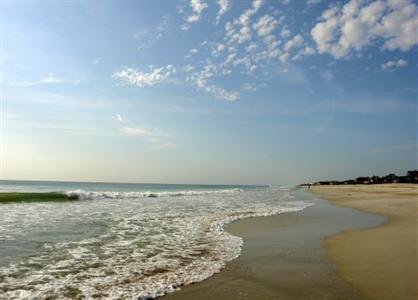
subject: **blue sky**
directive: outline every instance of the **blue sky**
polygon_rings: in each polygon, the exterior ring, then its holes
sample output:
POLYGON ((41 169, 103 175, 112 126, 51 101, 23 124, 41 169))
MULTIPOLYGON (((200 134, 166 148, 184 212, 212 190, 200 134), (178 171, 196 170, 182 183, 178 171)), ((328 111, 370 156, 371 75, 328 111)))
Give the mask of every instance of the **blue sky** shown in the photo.
POLYGON ((2 142, 2 178, 136 182, 198 183, 247 183, 290 184, 323 179, 338 179, 393 172, 400 174, 417 167, 417 83, 418 7, 413 1, 278 1, 213 1, 2 1, 2 142))

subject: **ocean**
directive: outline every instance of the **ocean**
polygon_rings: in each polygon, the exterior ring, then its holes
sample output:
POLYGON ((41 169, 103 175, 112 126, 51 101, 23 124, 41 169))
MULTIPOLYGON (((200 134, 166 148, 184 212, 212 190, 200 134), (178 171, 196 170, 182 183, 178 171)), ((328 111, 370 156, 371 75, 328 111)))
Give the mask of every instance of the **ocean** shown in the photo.
POLYGON ((301 191, 290 187, 272 186, 206 185, 138 184, 25 181, 4 181, 0 182, 0 192, 57 192, 72 196, 77 196, 78 200, 70 201, 0 203, 0 299, 77 299, 81 298, 116 299, 151 299, 174 291, 184 285, 201 281, 220 271, 227 263, 240 255, 243 242, 241 238, 230 234, 224 230, 225 224, 242 218, 271 215, 302 210, 312 204, 312 199, 301 191))

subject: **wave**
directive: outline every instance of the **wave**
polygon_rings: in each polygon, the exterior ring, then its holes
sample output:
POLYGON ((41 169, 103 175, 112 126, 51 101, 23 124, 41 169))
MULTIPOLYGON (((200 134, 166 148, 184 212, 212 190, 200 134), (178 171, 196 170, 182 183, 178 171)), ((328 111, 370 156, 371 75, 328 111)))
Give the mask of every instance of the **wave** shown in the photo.
MULTIPOLYGON (((221 271, 229 261, 239 257, 244 240, 225 231, 225 227, 228 223, 245 218, 265 216, 301 210, 314 203, 294 199, 292 192, 254 189, 250 191, 238 189, 214 189, 210 190, 198 190, 147 192, 98 192, 78 190, 68 191, 69 195, 92 197, 87 199, 101 199, 105 197, 124 197, 124 206, 117 201, 71 201, 62 206, 35 203, 30 205, 8 206, 0 223, 0 234, 2 226, 13 250, 23 234, 46 232, 55 240, 43 243, 35 253, 42 255, 31 255, 16 264, 0 266, 0 289, 5 298, 24 300, 54 298, 61 299, 84 298, 88 299, 99 298, 104 300, 119 299, 153 299, 175 291, 186 285, 201 281, 221 271), (156 194, 160 197, 215 194, 220 196, 198 198, 193 201, 186 197, 179 197, 172 201, 140 201, 139 197, 149 197, 149 194, 156 194), (79 237, 72 237, 75 232, 81 232, 79 237), (226 197, 222 194, 231 194, 226 197)), ((22 237, 28 241, 31 235, 22 237)))
POLYGON ((213 190, 199 191, 194 190, 182 191, 168 191, 154 192, 150 191, 140 192, 121 192, 103 191, 105 192, 97 191, 93 191, 75 190, 63 192, 67 197, 71 199, 87 200, 104 199, 142 198, 176 197, 183 196, 195 196, 215 194, 230 194, 239 193, 244 190, 237 188, 232 189, 213 190))
MULTIPOLYGON (((145 221, 155 230, 156 228, 152 222, 161 222, 171 230, 180 229, 170 240, 170 234, 162 238, 153 240, 143 249, 137 246, 142 243, 144 234, 144 225, 137 215, 126 218, 121 218, 111 226, 111 230, 104 235, 77 241, 45 245, 51 252, 47 259, 56 258, 40 271, 30 270, 25 273, 24 277, 17 280, 15 276, 7 276, 5 282, 0 284, 0 289, 5 288, 8 299, 38 299, 52 296, 66 300, 69 292, 79 291, 80 297, 93 298, 100 296, 101 299, 155 299, 178 290, 183 286, 202 281, 221 271, 227 263, 240 256, 244 240, 227 232, 225 226, 234 221, 254 217, 260 217, 302 210, 313 204, 300 201, 297 201, 276 207, 224 212, 219 215, 193 216, 164 221, 159 218, 145 221), (23 283, 34 286, 33 290, 27 291, 19 288, 23 283), (44 281, 39 281, 40 274, 46 272, 51 275, 44 276, 44 281), (98 257, 96 249, 100 248, 105 257, 98 257), (70 272, 74 272, 72 276, 59 276, 70 272), (72 290, 67 286, 77 287, 72 290), (67 253, 62 257, 62 252, 67 253)), ((14 266, 0 270, 0 276, 14 274, 19 270, 14 266)), ((34 257, 28 260, 29 264, 45 265, 45 257, 34 257)))

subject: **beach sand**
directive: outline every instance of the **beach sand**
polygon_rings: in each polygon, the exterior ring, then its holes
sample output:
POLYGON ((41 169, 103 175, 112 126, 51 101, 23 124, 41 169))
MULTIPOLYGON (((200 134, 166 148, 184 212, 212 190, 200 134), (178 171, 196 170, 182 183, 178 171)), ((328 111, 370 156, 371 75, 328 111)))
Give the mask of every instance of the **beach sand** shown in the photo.
POLYGON ((328 256, 336 264, 337 272, 344 280, 364 294, 367 299, 386 300, 414 300, 418 299, 417 292, 418 281, 417 276, 417 240, 418 186, 410 184, 390 184, 386 185, 359 185, 337 186, 313 186, 310 191, 330 200, 337 205, 354 208, 367 212, 377 213, 387 217, 388 222, 379 227, 360 230, 348 231, 326 238, 324 244, 328 256))
MULTIPOLYGON (((253 300, 272 299, 288 300, 293 299, 325 299, 334 300, 354 299, 358 300, 363 299, 361 295, 337 276, 334 265, 327 259, 322 244, 324 237, 347 229, 364 228, 383 223, 385 219, 378 216, 332 205, 328 202, 317 198, 314 205, 299 212, 289 213, 268 217, 264 217, 241 220, 228 225, 227 230, 233 234, 243 238, 244 244, 241 256, 237 259, 227 264, 226 268, 212 277, 202 282, 183 287, 180 291, 164 296, 163 300, 190 299, 249 299, 253 300)), ((301 192, 298 198, 304 196, 313 197, 301 192)))

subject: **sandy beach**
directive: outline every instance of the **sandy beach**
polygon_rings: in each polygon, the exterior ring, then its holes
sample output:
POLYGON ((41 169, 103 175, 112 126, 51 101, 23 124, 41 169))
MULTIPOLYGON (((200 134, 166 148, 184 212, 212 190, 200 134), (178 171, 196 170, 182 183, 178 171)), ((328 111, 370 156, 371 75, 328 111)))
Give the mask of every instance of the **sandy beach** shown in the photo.
MULTIPOLYGON (((162 298, 167 300, 184 299, 302 299, 364 299, 361 294, 337 276, 334 266, 327 258, 321 242, 327 236, 332 235, 343 230, 369 227, 381 224, 386 220, 382 217, 332 205, 328 202, 321 199, 314 199, 315 205, 299 212, 282 214, 274 216, 240 220, 227 226, 227 231, 243 238, 244 244, 241 256, 237 259, 227 264, 226 268, 214 276, 202 282, 184 287, 179 291, 162 298)), ((297 197, 304 197, 304 193, 300 192, 297 197)))
POLYGON ((369 299, 387 300, 392 299, 417 299, 417 220, 418 186, 409 184, 390 184, 382 185, 315 186, 309 190, 340 206, 349 207, 386 216, 388 220, 384 225, 368 229, 348 231, 325 238, 324 243, 328 257, 336 264, 337 271, 341 278, 360 291, 369 299))
POLYGON ((416 185, 400 184, 382 185, 324 186, 313 187, 309 190, 332 203, 319 199, 315 200, 315 205, 299 212, 268 217, 243 220, 230 224, 226 229, 233 234, 243 237, 244 243, 242 254, 238 259, 229 263, 225 269, 206 281, 185 287, 181 291, 165 296, 164 299, 319 299, 390 299, 417 300, 417 213, 418 191, 416 185))

